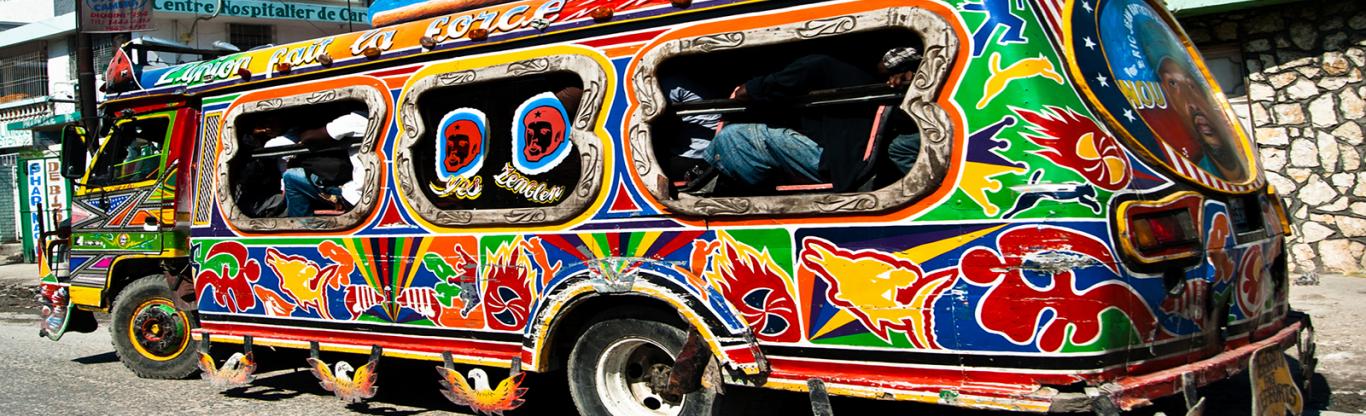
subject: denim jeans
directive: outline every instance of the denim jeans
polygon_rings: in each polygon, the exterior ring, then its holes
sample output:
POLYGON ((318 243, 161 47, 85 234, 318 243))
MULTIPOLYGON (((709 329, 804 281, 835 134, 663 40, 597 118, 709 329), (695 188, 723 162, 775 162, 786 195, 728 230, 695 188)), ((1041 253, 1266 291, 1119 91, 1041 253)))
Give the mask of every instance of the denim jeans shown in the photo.
POLYGON ((737 123, 725 125, 702 154, 710 164, 728 176, 754 186, 781 183, 784 179, 800 181, 804 183, 817 183, 822 181, 818 172, 822 148, 805 136, 791 129, 770 127, 760 123, 737 123))
POLYGON ((914 133, 902 134, 895 137, 888 146, 888 157, 902 174, 906 174, 914 164, 918 157, 920 150, 920 134, 916 132, 914 133))
POLYGON ((287 205, 286 216, 291 217, 297 217, 312 216, 312 206, 314 202, 321 202, 323 193, 335 195, 340 195, 340 189, 336 187, 325 187, 320 185, 320 180, 316 175, 308 173, 301 167, 287 169, 282 176, 286 205, 287 205))

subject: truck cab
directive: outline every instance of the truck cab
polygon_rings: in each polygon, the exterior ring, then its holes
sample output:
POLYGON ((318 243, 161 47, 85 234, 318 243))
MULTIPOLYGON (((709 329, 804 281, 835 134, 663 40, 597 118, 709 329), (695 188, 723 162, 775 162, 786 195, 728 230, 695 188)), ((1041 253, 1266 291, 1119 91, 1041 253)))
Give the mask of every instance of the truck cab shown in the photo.
MULTIPOLYGON (((189 228, 184 222, 189 205, 178 191, 186 185, 191 166, 188 149, 198 136, 199 114, 196 103, 179 95, 161 95, 101 102, 99 129, 67 128, 63 143, 63 174, 73 182, 72 215, 69 223, 60 224, 45 235, 40 301, 44 306, 42 333, 55 341, 67 330, 87 332, 95 329, 92 312, 110 313, 113 344, 120 359, 139 376, 154 378, 183 378, 195 370, 194 352, 190 346, 190 330, 195 326, 192 283, 177 276, 188 267, 189 228)), ((128 56, 146 57, 146 51, 168 50, 134 40, 120 49, 106 74, 106 89, 120 89, 135 68, 128 56)))

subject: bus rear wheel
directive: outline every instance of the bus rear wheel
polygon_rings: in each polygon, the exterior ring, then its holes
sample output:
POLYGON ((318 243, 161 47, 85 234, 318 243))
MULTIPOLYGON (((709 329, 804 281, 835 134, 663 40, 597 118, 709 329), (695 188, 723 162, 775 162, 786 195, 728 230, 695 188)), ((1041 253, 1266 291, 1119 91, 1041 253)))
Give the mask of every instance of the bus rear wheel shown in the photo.
POLYGON ((686 339, 686 334, 682 329, 656 321, 632 319, 610 319, 593 324, 579 337, 570 354, 567 366, 571 395, 580 414, 594 416, 617 415, 656 415, 661 416, 710 414, 715 394, 714 390, 705 388, 687 395, 679 402, 668 401, 660 394, 667 385, 672 366, 686 339))
POLYGON ((149 275, 132 282, 119 293, 113 304, 110 329, 113 347, 121 362, 139 377, 157 379, 180 379, 188 377, 197 369, 197 358, 190 347, 191 331, 195 326, 189 313, 177 309, 172 298, 172 292, 161 275, 149 275))

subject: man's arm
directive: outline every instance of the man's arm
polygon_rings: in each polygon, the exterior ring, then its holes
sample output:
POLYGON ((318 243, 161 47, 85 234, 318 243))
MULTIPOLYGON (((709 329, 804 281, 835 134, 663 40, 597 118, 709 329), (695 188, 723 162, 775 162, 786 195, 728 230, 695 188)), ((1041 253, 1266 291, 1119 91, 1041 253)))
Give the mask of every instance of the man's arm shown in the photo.
POLYGON ((320 127, 305 129, 298 132, 299 143, 309 146, 323 146, 346 139, 363 137, 369 120, 364 116, 357 113, 347 113, 320 127))
POLYGON ((837 60, 827 55, 808 55, 794 61, 779 71, 754 78, 739 87, 735 92, 734 99, 762 104, 780 104, 805 95, 813 89, 814 76, 827 69, 832 65, 843 64, 837 60))

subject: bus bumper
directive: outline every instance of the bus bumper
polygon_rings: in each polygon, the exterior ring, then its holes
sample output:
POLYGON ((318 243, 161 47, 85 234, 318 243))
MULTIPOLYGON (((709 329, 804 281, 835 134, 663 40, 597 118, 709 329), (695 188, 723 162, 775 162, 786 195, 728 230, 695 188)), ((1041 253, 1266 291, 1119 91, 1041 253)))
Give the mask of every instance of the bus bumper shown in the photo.
POLYGON ((1311 319, 1307 314, 1292 312, 1286 316, 1286 326, 1267 338, 1228 350, 1200 361, 1147 374, 1122 377, 1084 393, 1061 394, 1053 398, 1050 412, 1097 411, 1104 409, 1119 409, 1128 410, 1150 404, 1153 399, 1175 395, 1230 377, 1246 369, 1254 352, 1270 346, 1284 350, 1298 344, 1297 357, 1301 364, 1302 380, 1310 380, 1316 366, 1314 332, 1311 319))

